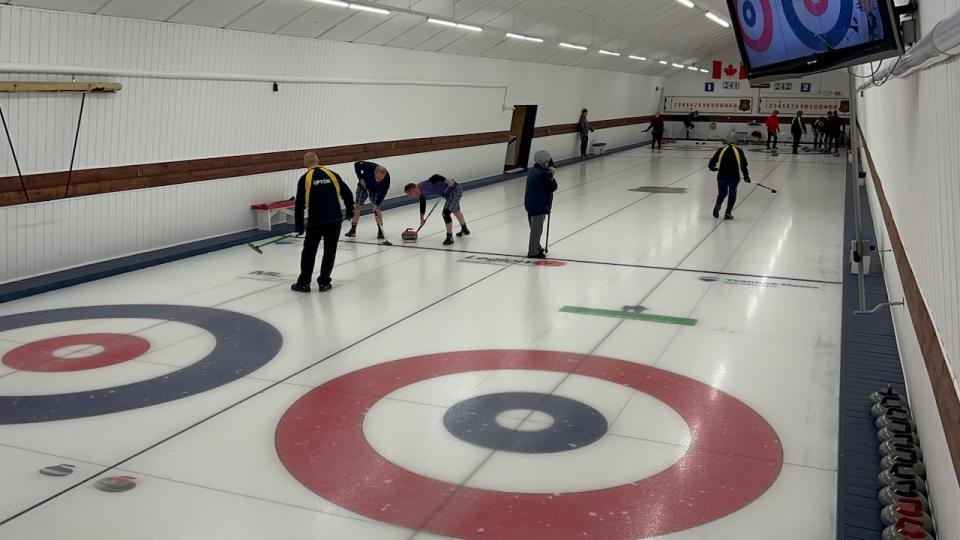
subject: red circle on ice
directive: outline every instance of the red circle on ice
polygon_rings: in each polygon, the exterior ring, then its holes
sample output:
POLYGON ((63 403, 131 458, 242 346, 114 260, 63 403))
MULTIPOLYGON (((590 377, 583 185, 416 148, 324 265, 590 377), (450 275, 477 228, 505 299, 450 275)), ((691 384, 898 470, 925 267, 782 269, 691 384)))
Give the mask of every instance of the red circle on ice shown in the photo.
POLYGON ((408 528, 463 538, 532 539, 601 538, 614 540, 657 536, 701 525, 735 512, 755 500, 775 481, 782 467, 782 448, 776 433, 758 413, 729 394, 690 378, 649 366, 603 357, 560 352, 525 350, 485 350, 433 354, 397 360, 355 371, 323 384, 299 399, 283 416, 276 431, 276 447, 281 460, 294 477, 317 494, 355 513, 408 528), (404 386, 449 374, 502 369, 522 369, 556 371, 600 379, 633 388, 666 403, 685 419, 692 437, 687 452, 671 467, 646 479, 624 478, 622 485, 590 491, 554 494, 500 492, 455 485, 413 473, 383 458, 364 438, 362 424, 365 413, 383 397, 404 386))
POLYGON ((2 361, 7 366, 18 370, 38 372, 68 372, 99 368, 125 362, 141 356, 150 348, 149 342, 142 338, 127 334, 105 333, 92 333, 56 337, 32 342, 11 350, 3 356, 2 361), (70 357, 59 357, 54 354, 59 349, 76 346, 99 346, 104 350, 88 356, 70 357))

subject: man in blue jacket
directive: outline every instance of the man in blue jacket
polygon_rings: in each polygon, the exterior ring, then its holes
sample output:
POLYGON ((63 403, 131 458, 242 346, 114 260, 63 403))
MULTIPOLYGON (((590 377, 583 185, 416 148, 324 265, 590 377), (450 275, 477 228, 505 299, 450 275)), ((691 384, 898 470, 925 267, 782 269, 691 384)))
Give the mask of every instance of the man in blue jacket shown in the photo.
POLYGON ((750 183, 747 160, 745 154, 736 144, 736 136, 734 132, 727 136, 727 143, 714 154, 708 165, 710 170, 717 172, 718 194, 712 214, 714 218, 719 218, 719 213, 724 199, 728 199, 724 219, 729 220, 734 219, 732 212, 736 202, 737 194, 737 187, 742 173, 745 182, 750 183))
POLYGON ((534 154, 535 164, 528 174, 525 196, 525 208, 528 214, 528 219, 530 226, 530 233, 527 258, 545 258, 546 254, 540 243, 544 223, 552 208, 553 194, 559 187, 554 177, 554 170, 551 166, 552 162, 552 157, 547 151, 541 150, 534 154))

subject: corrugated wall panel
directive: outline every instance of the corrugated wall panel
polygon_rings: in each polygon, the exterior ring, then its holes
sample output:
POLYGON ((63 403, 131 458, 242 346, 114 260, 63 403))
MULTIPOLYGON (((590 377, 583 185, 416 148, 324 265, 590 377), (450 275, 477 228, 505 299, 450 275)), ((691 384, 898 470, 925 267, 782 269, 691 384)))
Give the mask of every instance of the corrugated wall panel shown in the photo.
MULTIPOLYGON (((575 122, 582 107, 589 107, 593 119, 643 116, 656 110, 658 78, 637 75, 487 59, 71 13, 44 11, 0 5, 0 63, 191 73, 477 82, 507 84, 510 90, 494 88, 352 84, 281 84, 276 94, 269 83, 142 77, 110 78, 125 85, 120 94, 87 96, 76 157, 76 169, 213 157, 388 140, 507 130, 512 116, 503 104, 539 104, 538 126, 575 122)), ((0 282, 251 228, 254 224, 249 204, 290 197, 297 172, 289 172, 79 198, 0 209, 1 241, 0 282)), ((80 101, 80 95, 1 94, 0 98, 24 174, 63 170, 69 166, 80 101)), ((395 195, 403 184, 438 172, 465 180, 500 173, 506 148, 504 144, 383 159, 395 179, 395 195)), ((601 131, 610 147, 639 140, 639 129, 628 127, 601 131)), ((576 153, 574 134, 542 141, 559 159, 576 153)), ((0 147, 0 177, 17 174, 5 140, 0 147)), ((10 74, 4 79, 69 80, 69 76, 10 74)), ((346 178, 353 178, 350 166, 334 167, 346 178)))
MULTIPOLYGON (((960 209, 960 64, 948 62, 901 80, 891 80, 881 87, 867 90, 860 106, 865 134, 906 251, 953 371, 955 389, 960 392, 956 376, 960 369, 960 209)), ((960 507, 960 488, 957 484, 924 362, 907 309, 894 308, 893 314, 909 390, 920 427, 928 467, 933 471, 929 478, 939 525, 939 539, 960 540, 960 517, 953 509, 960 507)), ((924 2, 921 19, 925 32, 959 6, 954 2, 924 2)), ((904 297, 892 254, 884 254, 885 274, 893 301, 904 297)), ((880 249, 888 248, 890 243, 884 230, 877 230, 880 249)), ((876 196, 872 193, 874 216, 880 215, 876 196)))

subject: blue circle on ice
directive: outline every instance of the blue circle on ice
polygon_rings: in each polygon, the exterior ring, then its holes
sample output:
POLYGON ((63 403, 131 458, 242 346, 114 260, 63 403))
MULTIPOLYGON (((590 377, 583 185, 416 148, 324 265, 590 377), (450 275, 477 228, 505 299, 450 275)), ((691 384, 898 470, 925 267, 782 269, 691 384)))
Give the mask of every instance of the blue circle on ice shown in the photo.
POLYGON ((0 317, 0 332, 37 325, 89 319, 136 318, 168 320, 198 326, 216 337, 216 345, 211 352, 191 365, 155 378, 107 388, 69 393, 42 395, 0 396, 0 424, 21 424, 81 418, 132 410, 168 402, 205 392, 246 376, 269 362, 279 350, 284 339, 275 327, 255 317, 230 311, 206 307, 156 304, 131 304, 76 307, 30 312, 0 317))
MULTIPOLYGON (((479 396, 462 401, 448 409, 443 418, 444 426, 451 434, 468 443, 496 450, 533 454, 569 451, 589 445, 603 437, 609 428, 606 418, 596 409, 578 401, 560 396, 528 392, 506 392, 479 396), (505 427, 498 422, 498 416, 507 411, 539 411, 553 418, 553 424, 545 424, 543 429, 526 431, 505 427)), ((524 416, 518 416, 515 420, 519 422, 524 416)))

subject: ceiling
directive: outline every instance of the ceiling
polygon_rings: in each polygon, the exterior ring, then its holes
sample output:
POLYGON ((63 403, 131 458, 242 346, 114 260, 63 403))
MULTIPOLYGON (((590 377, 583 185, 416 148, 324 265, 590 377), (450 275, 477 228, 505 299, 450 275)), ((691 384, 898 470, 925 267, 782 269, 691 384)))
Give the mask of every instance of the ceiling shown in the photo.
MULTIPOLYGON (((690 9, 672 0, 356 0, 363 4, 392 10, 388 16, 301 0, 0 0, 12 5, 160 21, 448 53, 659 75, 678 73, 678 68, 656 62, 660 59, 705 67, 716 53, 735 45, 732 31, 708 20, 700 9, 690 9), (479 26, 485 31, 475 32, 427 23, 428 16, 479 26), (544 44, 505 38, 506 31, 545 39, 544 44), (588 52, 558 47, 559 40, 589 47, 588 52), (623 53, 618 57, 598 54, 598 48, 623 53), (647 57, 648 61, 631 60, 628 55, 647 57)), ((694 0, 699 8, 712 10, 729 20, 724 0, 694 0)))

